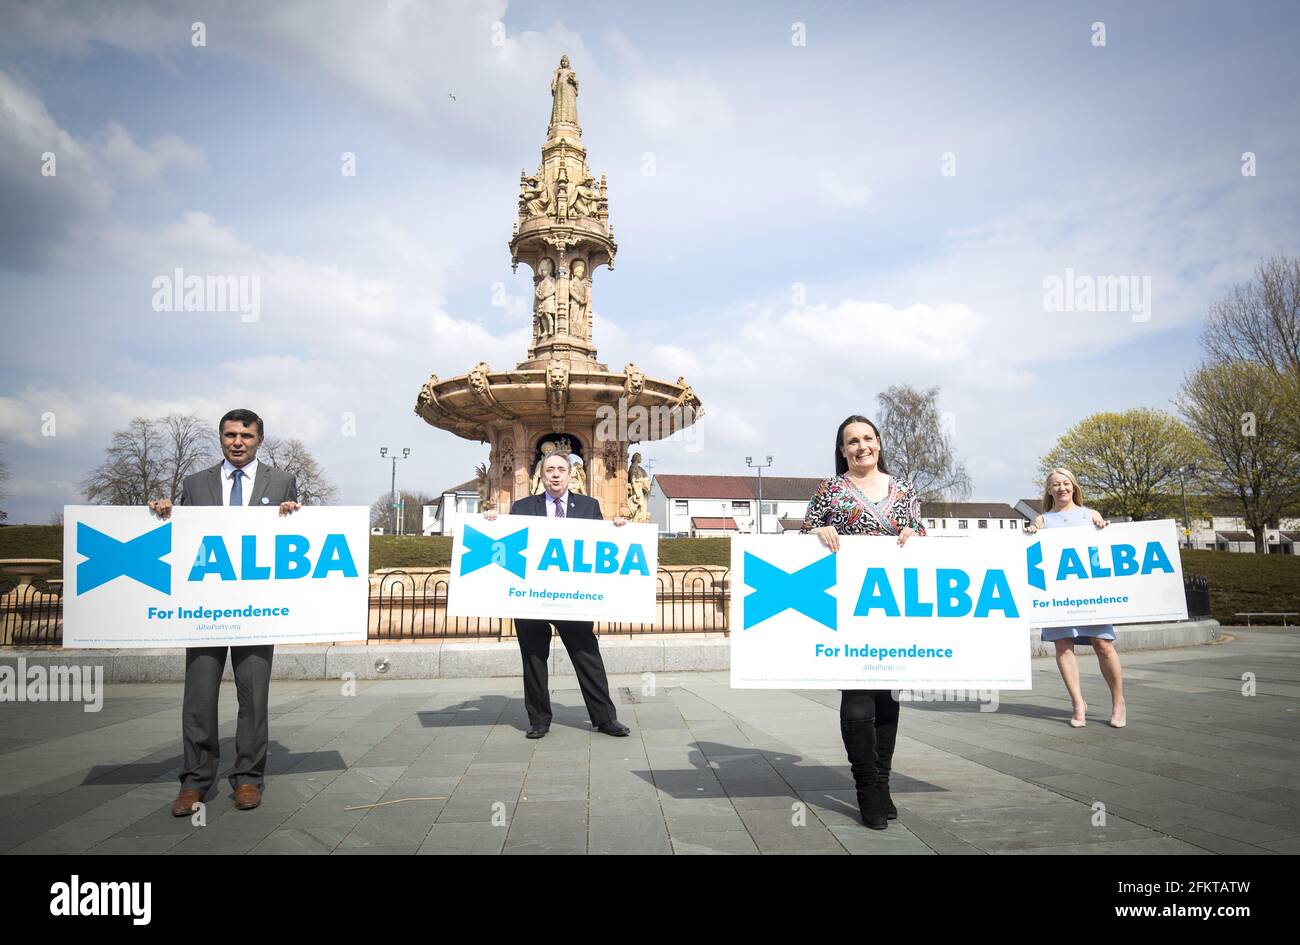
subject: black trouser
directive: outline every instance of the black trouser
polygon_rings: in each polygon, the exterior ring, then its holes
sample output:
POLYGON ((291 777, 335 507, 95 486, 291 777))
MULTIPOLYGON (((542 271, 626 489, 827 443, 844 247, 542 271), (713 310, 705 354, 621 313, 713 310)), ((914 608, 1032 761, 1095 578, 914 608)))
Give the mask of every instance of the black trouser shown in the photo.
POLYGON ((877 728, 887 725, 897 725, 899 717, 899 703, 892 697, 891 690, 843 690, 840 713, 841 721, 859 721, 874 720, 877 728))
POLYGON ((181 790, 196 790, 206 794, 216 779, 220 758, 220 738, 218 724, 218 699, 228 648, 231 654, 239 708, 235 741, 235 764, 228 778, 233 788, 247 783, 263 787, 269 741, 268 728, 269 686, 274 645, 187 648, 182 726, 184 765, 180 776, 181 790))
POLYGON ((515 620, 516 632, 522 656, 525 703, 530 724, 548 726, 552 719, 547 663, 550 654, 551 628, 552 622, 559 634, 575 670, 584 701, 592 723, 597 726, 616 719, 616 710, 609 694, 607 677, 592 622, 528 620, 515 620))

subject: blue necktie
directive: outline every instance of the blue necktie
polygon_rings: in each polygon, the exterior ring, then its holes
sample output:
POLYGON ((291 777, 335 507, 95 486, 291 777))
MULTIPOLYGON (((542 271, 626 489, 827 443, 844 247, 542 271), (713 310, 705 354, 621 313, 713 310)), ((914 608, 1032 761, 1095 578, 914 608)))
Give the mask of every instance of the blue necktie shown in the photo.
POLYGON ((240 469, 235 469, 230 475, 232 482, 229 504, 231 506, 243 506, 242 487, 242 479, 245 473, 240 469))
POLYGON ((553 500, 555 504, 555 517, 560 518, 565 518, 565 512, 561 502, 561 498, 555 497, 553 500))

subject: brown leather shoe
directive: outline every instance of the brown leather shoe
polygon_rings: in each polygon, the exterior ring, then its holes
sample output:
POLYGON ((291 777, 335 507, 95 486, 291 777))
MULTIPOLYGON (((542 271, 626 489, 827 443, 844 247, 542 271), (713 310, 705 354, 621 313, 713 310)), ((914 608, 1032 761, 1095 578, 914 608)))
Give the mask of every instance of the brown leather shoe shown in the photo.
POLYGON ((171 814, 176 817, 185 817, 191 815, 196 804, 202 802, 202 793, 196 790, 181 790, 171 806, 171 814))
POLYGON ((234 795, 235 808, 242 810, 252 810, 260 805, 262 796, 262 789, 252 784, 243 784, 235 788, 234 795))

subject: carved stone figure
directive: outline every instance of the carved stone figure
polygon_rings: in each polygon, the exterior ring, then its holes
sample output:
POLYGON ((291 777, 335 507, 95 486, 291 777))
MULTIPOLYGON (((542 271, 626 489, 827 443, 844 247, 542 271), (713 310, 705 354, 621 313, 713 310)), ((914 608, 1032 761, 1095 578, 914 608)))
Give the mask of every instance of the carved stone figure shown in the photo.
POLYGON ((431 374, 429 379, 422 386, 417 401, 417 407, 435 403, 434 388, 438 382, 437 374, 431 374))
POLYGON ((556 445, 552 442, 542 443, 541 449, 542 457, 537 461, 532 479, 530 490, 530 494, 539 494, 544 488, 542 480, 542 469, 546 458, 556 451, 556 445))
POLYGON ((481 362, 468 374, 468 378, 471 388, 476 394, 481 396, 487 393, 489 389, 489 382, 487 376, 490 369, 486 362, 481 362))
POLYGON ((551 86, 553 102, 548 136, 554 137, 556 127, 560 125, 569 125, 576 129, 579 125, 576 101, 579 91, 579 83, 575 73, 570 67, 568 55, 562 55, 559 66, 555 72, 551 86))
POLYGON ((588 311, 590 295, 590 284, 585 279, 586 262, 580 258, 573 261, 569 286, 569 333, 575 337, 583 339, 589 339, 588 311))
POLYGON ((696 411, 701 406, 701 402, 691 386, 686 382, 684 377, 679 376, 676 383, 684 389, 676 400, 675 407, 680 408, 689 408, 696 411))
POLYGON ((502 440, 499 452, 500 458, 500 464, 503 480, 508 483, 513 476, 514 468, 514 443, 512 438, 507 437, 502 440))
POLYGON ((549 363, 547 377, 548 389, 554 392, 561 392, 567 389, 569 382, 569 366, 555 358, 549 363))
POLYGON ((644 390, 645 374, 633 363, 628 363, 624 368, 624 373, 626 377, 624 388, 625 396, 633 400, 644 390))
POLYGON ((585 467, 582 461, 579 457, 575 456, 571 458, 571 475, 569 488, 572 493, 580 495, 587 495, 587 488, 585 472, 585 467))
POLYGON ((544 181, 539 182, 538 176, 529 176, 526 181, 521 197, 527 217, 531 218, 552 215, 554 208, 552 197, 544 181))
POLYGON ((607 441, 602 448, 601 456, 607 476, 612 477, 621 464, 621 457, 625 456, 625 448, 616 441, 607 441))
POLYGON ((572 205, 575 215, 591 217, 596 216, 601 196, 599 187, 593 176, 587 176, 584 181, 575 187, 573 193, 572 205))
POLYGON ((628 471, 628 490, 629 520, 636 522, 650 522, 650 511, 648 505, 648 500, 651 488, 651 481, 649 476, 641 465, 641 454, 637 451, 632 457, 628 471))
POLYGON ((539 278, 535 288, 535 301, 534 308, 537 325, 538 339, 548 338, 555 333, 557 305, 556 294, 556 280, 552 277, 553 263, 549 258, 543 258, 538 265, 539 278))

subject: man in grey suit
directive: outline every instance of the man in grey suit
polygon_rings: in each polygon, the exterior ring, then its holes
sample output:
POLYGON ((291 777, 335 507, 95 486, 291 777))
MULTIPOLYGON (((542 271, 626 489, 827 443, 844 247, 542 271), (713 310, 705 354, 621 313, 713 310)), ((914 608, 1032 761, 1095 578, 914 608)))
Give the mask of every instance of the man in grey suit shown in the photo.
MULTIPOLYGON (((591 722, 597 731, 616 737, 626 737, 631 730, 617 719, 616 709, 609 693, 607 677, 592 621, 542 620, 515 619, 516 634, 521 651, 526 708, 530 725, 526 737, 532 739, 546 737, 552 718, 547 663, 550 654, 551 624, 555 626, 570 657, 591 722)), ((514 501, 510 514, 559 518, 604 519, 599 502, 591 497, 569 493, 571 467, 568 457, 558 452, 549 454, 542 463, 543 492, 514 501)), ((626 525, 626 518, 617 515, 612 521, 615 526, 626 525)), ((494 520, 498 514, 494 510, 483 513, 486 520, 494 520)))
MULTIPOLYGON (((230 777, 236 809, 255 809, 261 802, 268 747, 268 705, 273 646, 187 647, 182 727, 184 758, 180 791, 171 808, 173 816, 188 816, 214 785, 220 758, 218 715, 219 690, 229 648, 232 660, 239 707, 235 744, 236 758, 230 777)), ((219 464, 185 478, 177 504, 196 506, 278 506, 281 515, 288 515, 300 508, 295 477, 257 460, 256 453, 263 440, 263 420, 250 410, 236 409, 223 416, 218 427, 224 460, 219 464)), ((168 498, 151 501, 148 507, 162 518, 169 518, 173 504, 168 498)))

